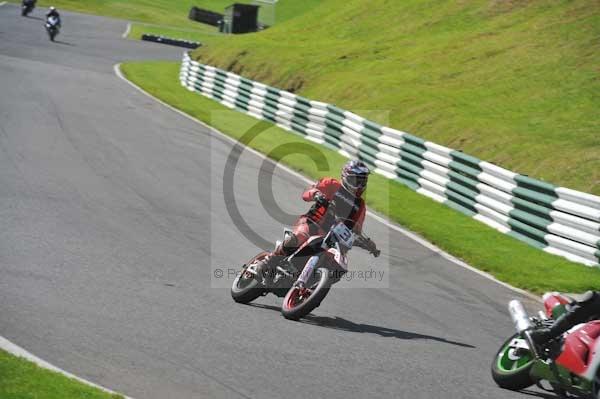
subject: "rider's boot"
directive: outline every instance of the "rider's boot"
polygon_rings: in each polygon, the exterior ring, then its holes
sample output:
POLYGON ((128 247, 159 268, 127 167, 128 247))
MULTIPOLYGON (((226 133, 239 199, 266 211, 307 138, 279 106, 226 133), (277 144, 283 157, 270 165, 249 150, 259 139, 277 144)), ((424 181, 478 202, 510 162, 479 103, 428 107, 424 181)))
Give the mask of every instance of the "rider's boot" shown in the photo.
POLYGON ((262 261, 257 265, 257 276, 262 283, 262 281, 267 273, 271 273, 278 263, 286 257, 294 252, 298 245, 298 240, 295 234, 291 234, 269 255, 262 261))
POLYGON ((257 277, 261 283, 265 276, 267 276, 272 273, 275 268, 285 257, 285 255, 279 255, 272 253, 258 263, 256 269, 257 273, 257 277))
POLYGON ((535 329, 530 332, 530 336, 533 341, 538 347, 542 347, 551 340, 556 338, 560 336, 570 328, 573 326, 573 321, 572 323, 569 311, 558 318, 550 328, 545 328, 535 329))

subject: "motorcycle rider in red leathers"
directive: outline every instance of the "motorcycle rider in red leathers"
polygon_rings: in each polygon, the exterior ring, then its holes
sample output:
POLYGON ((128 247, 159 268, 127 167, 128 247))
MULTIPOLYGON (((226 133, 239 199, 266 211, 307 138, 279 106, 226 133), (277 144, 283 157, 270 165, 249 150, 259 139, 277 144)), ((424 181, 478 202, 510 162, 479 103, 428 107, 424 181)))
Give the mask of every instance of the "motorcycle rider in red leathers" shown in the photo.
MULTIPOLYGON (((315 202, 308 212, 300 216, 295 223, 292 234, 267 257, 257 267, 258 276, 261 276, 272 268, 282 259, 294 252, 313 235, 325 235, 335 220, 334 216, 327 212, 330 200, 336 203, 335 216, 346 220, 346 225, 357 234, 361 233, 366 213, 366 207, 362 197, 367 185, 369 169, 362 161, 352 160, 343 165, 341 176, 341 182, 334 178, 322 178, 304 192, 302 197, 305 202, 315 202)), ((357 242, 356 245, 362 247, 370 252, 375 256, 379 256, 380 251, 376 248, 375 244, 370 238, 363 242, 357 242)))

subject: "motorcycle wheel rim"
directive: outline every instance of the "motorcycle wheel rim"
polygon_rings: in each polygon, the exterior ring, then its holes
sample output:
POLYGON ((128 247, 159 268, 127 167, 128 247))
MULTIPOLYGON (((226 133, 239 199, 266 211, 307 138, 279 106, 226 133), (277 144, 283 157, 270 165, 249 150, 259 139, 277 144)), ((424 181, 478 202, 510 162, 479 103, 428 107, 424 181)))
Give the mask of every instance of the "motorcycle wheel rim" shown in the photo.
POLYGON ((511 359, 510 354, 511 349, 510 345, 506 345, 503 349, 501 353, 498 357, 497 364, 498 369, 506 373, 512 373, 517 372, 530 365, 534 361, 533 357, 529 354, 525 354, 521 356, 516 359, 511 359))
POLYGON ((248 287, 254 280, 254 278, 247 278, 246 276, 246 272, 243 272, 238 279, 237 284, 237 288, 241 290, 242 290, 248 287))
POLYGON ((293 291, 288 297, 286 304, 287 309, 292 309, 300 305, 306 301, 311 295, 313 295, 319 284, 321 280, 320 271, 315 271, 319 274, 319 278, 315 279, 309 287, 303 288, 293 288, 293 291))
POLYGON ((302 290, 299 288, 294 288, 292 293, 288 298, 286 305, 287 309, 292 309, 300 305, 308 298, 312 295, 312 291, 306 288, 302 290))
MULTIPOLYGON (((247 267, 246 267, 239 277, 236 284, 239 289, 242 290, 246 288, 255 280, 254 276, 250 273, 246 271, 247 267)), ((251 266, 256 263, 263 259, 264 259, 265 256, 261 256, 253 259, 252 262, 247 266, 251 266)))

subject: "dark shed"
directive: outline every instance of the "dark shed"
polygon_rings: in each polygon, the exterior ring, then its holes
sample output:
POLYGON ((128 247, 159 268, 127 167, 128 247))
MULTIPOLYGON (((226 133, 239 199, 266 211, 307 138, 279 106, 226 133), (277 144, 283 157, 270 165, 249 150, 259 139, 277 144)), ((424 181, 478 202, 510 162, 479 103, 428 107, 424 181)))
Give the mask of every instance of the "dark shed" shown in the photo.
POLYGON ((226 32, 235 34, 242 33, 254 32, 258 30, 258 12, 260 6, 236 3, 226 7, 224 15, 224 20, 226 28, 226 32))

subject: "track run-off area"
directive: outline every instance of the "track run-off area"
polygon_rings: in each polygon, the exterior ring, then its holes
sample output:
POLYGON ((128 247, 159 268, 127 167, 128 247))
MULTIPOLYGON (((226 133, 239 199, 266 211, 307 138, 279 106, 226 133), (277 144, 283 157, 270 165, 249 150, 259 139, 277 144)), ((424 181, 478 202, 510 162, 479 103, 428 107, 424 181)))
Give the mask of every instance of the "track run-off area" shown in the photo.
MULTIPOLYGON (((358 249, 350 254, 350 263, 366 263, 386 273, 387 287, 334 289, 314 313, 300 322, 285 321, 278 311, 281 300, 269 295, 248 306, 234 304, 227 288, 214 288, 213 266, 236 268, 260 250, 248 241, 228 212, 221 182, 234 145, 227 139, 137 91, 114 74, 113 65, 130 60, 181 60, 182 49, 122 39, 127 21, 63 12, 63 29, 54 44, 46 37, 40 7, 28 18, 21 18, 16 4, 0 7, 0 298, 0 335, 60 368, 135 398, 306 398, 527 398, 540 393, 514 393, 496 388, 488 368, 498 347, 513 331, 506 305, 511 298, 522 298, 533 310, 540 305, 520 294, 456 264, 375 219, 366 219, 368 234, 383 244, 381 257, 374 260, 358 249)), ((258 172, 265 160, 246 150, 238 158, 233 185, 237 206, 249 225, 271 242, 281 236, 282 226, 270 220, 259 198, 258 172)), ((301 213, 307 208, 299 196, 307 184, 282 168, 275 168, 272 177, 273 200, 289 213, 301 213)))

